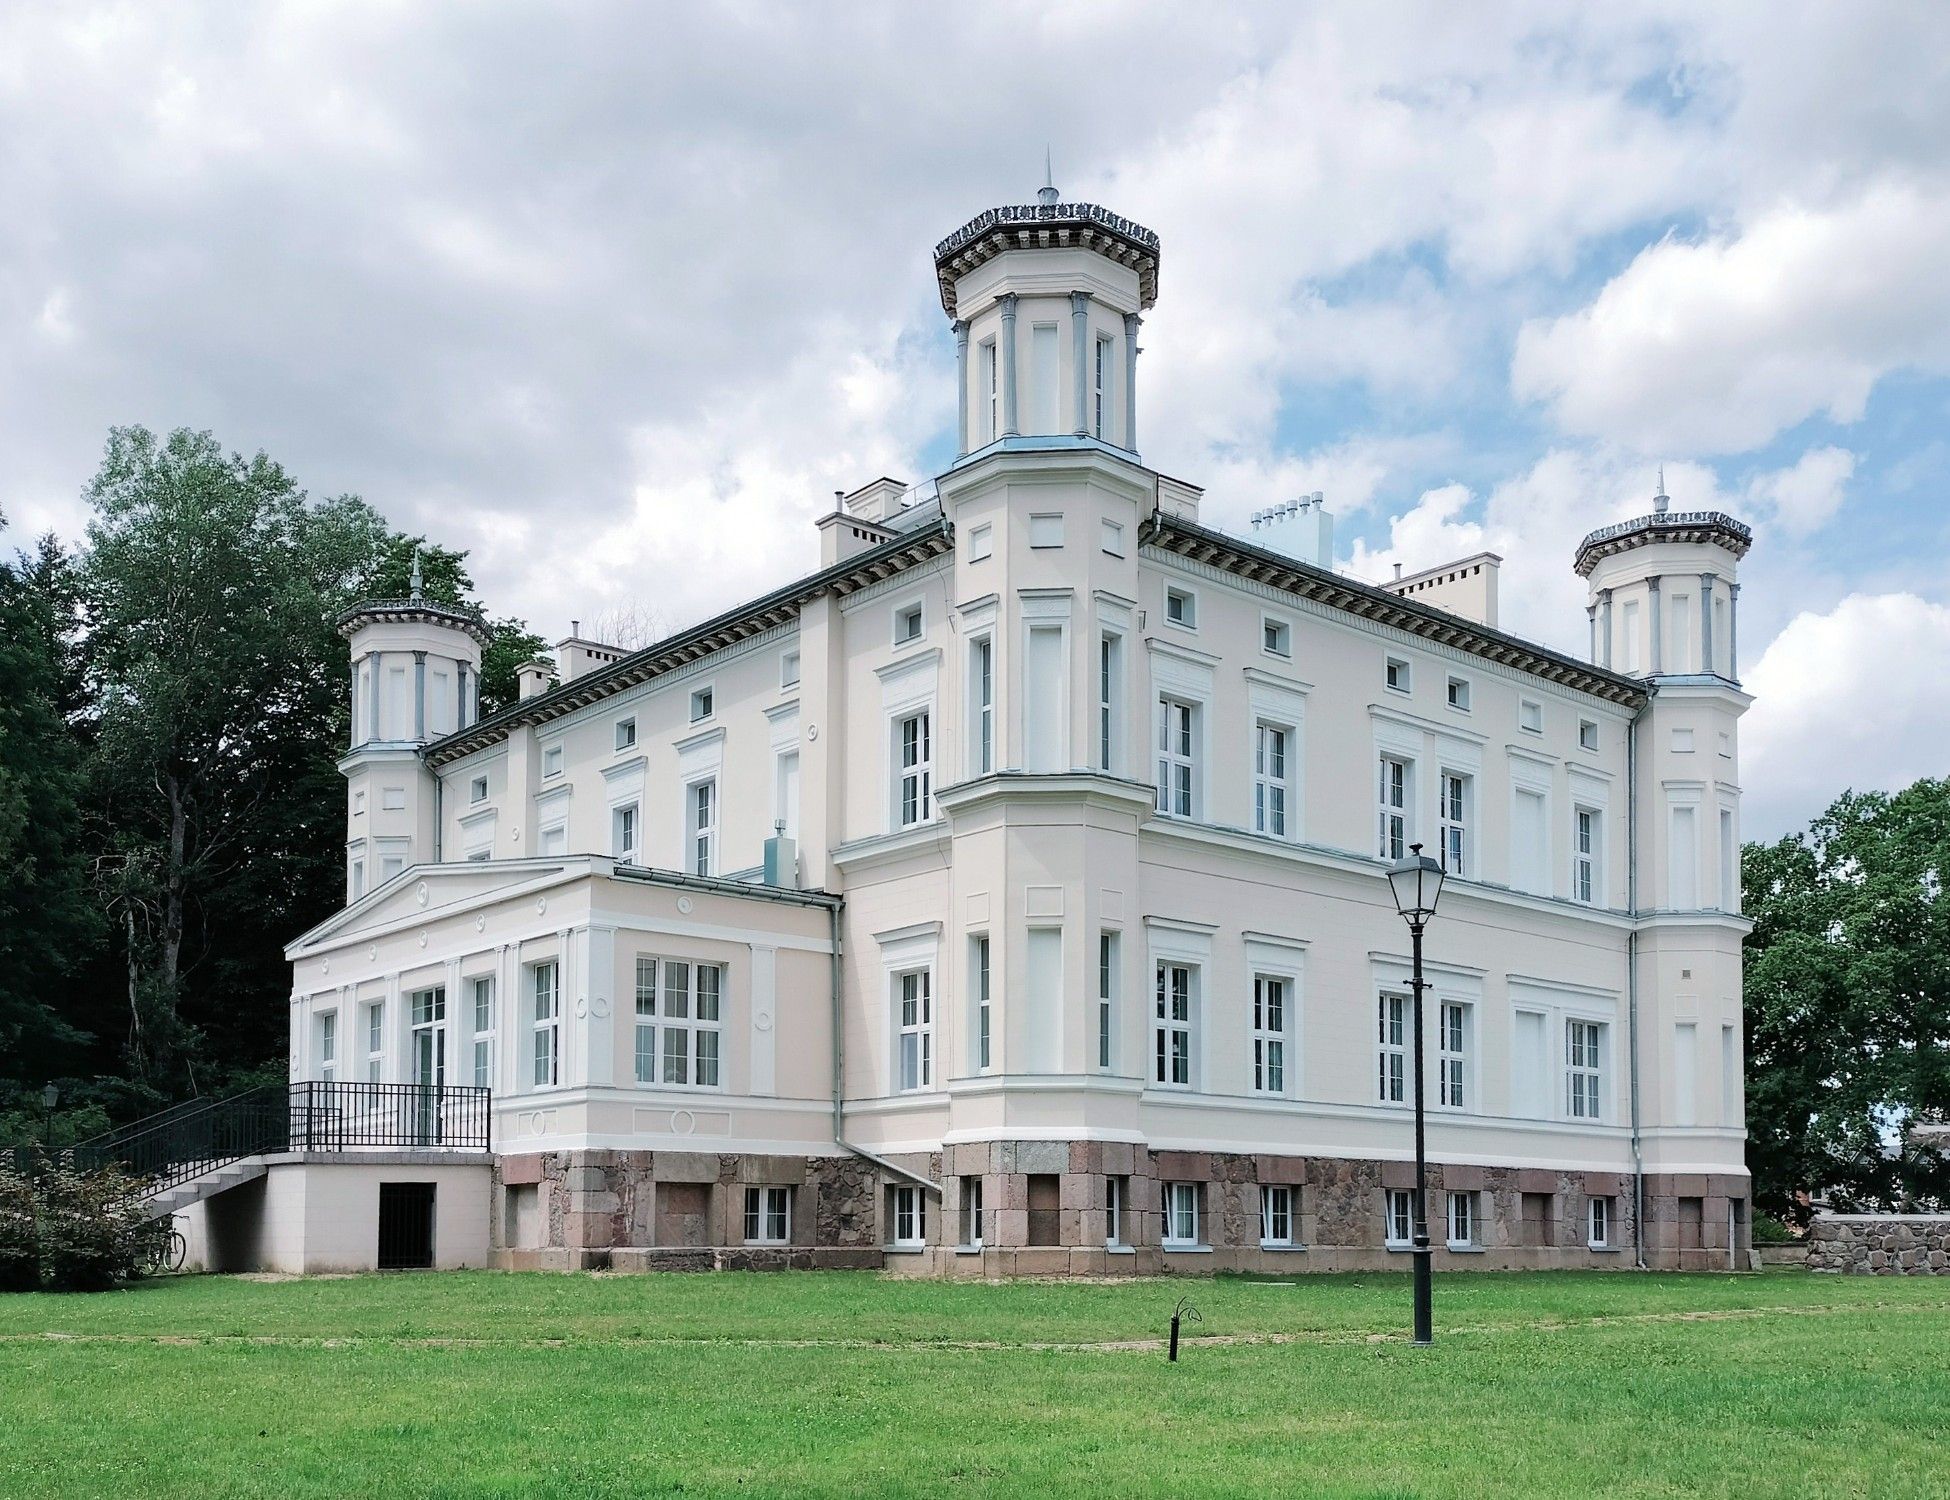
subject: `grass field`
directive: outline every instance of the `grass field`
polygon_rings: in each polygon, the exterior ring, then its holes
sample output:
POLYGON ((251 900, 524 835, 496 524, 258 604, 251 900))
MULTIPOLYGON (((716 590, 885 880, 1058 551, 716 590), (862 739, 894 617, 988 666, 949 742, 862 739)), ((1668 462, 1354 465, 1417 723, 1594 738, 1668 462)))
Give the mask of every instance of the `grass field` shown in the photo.
POLYGON ((988 1286, 907 1282, 847 1273, 612 1277, 471 1273, 278 1282, 186 1277, 93 1297, 0 1297, 0 1494, 41 1496, 912 1495, 1950 1495, 1950 1279, 1837 1279, 1774 1271, 1764 1276, 1446 1275, 1438 1280, 1437 1347, 1415 1351, 1402 1340, 1409 1290, 1403 1276, 988 1286), (1158 1342, 1177 1297, 1188 1294, 1204 1316, 1174 1367, 1158 1342))

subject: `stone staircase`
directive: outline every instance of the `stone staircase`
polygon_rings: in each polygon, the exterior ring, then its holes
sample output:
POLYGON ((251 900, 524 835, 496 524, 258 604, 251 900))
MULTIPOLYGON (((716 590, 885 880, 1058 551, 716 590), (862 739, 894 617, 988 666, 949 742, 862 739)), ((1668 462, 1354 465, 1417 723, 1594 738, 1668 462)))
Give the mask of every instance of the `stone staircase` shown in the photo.
POLYGON ((152 1219, 170 1216, 196 1203, 263 1176, 267 1170, 266 1157, 259 1155, 216 1164, 201 1173, 150 1192, 140 1200, 145 1214, 152 1219))

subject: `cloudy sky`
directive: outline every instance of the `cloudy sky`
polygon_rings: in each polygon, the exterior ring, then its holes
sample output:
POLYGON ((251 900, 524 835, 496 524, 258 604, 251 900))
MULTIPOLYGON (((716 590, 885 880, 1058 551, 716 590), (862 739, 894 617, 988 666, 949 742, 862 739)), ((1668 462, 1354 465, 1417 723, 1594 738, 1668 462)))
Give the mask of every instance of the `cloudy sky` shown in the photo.
POLYGON ((0 16, 0 495, 15 542, 45 528, 79 534, 79 498, 110 424, 191 425, 281 459, 313 493, 360 492, 399 524, 466 548, 491 608, 523 614, 545 635, 619 613, 676 627, 810 568, 831 493, 884 473, 922 479, 952 458, 952 346, 931 281, 930 245, 982 207, 1031 197, 1050 143, 1061 188, 1150 224, 1163 236, 1162 299, 1145 326, 1140 425, 1146 462, 1207 486, 1207 520, 1231 528, 1274 499, 1325 490, 1349 571, 1374 578, 1487 546, 1505 554, 1505 625, 1579 651, 1585 622, 1569 554, 1585 529, 1645 509, 1661 460, 1676 506, 1729 508, 1758 531, 1742 580, 1747 834, 1769 838, 1807 818, 1844 786, 1889 786, 1946 768, 1950 704, 1950 8, 1913 5, 1154 7, 1133 5, 331 4, 8 6, 0 16))

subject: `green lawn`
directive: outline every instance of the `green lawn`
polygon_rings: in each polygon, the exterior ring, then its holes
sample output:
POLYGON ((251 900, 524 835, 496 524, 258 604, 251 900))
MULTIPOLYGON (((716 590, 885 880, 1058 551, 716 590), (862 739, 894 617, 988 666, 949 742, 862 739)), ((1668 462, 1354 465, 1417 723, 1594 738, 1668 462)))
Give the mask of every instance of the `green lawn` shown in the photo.
POLYGON ((94 1297, 0 1296, 0 1495, 1136 1495, 1140 1494, 1950 1496, 1950 1279, 1819 1278, 1777 1271, 1763 1276, 1446 1275, 1438 1282, 1438 1346, 1418 1352, 1401 1341, 1409 1290, 1404 1276, 987 1286, 904 1282, 862 1273, 605 1277, 473 1273, 282 1282, 187 1277, 94 1297), (1177 1367, 1154 1345, 1182 1294, 1204 1314, 1177 1367))

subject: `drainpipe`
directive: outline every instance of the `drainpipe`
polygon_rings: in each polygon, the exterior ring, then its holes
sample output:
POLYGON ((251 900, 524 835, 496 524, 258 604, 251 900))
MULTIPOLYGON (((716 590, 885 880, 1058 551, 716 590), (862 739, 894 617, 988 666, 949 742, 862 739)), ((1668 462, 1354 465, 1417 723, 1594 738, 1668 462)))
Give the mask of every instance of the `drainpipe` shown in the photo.
POLYGON ((1638 725, 1657 691, 1656 683, 1648 683, 1648 697, 1630 719, 1627 732, 1628 888, 1628 912, 1633 924, 1627 931, 1627 957, 1629 1080, 1631 1145, 1634 1176, 1633 1196, 1634 1268, 1646 1270, 1644 1226, 1645 1184, 1641 1128, 1637 959, 1638 955, 1638 859, 1639 837, 1638 790, 1636 765, 1638 725))
POLYGON ((898 1165, 846 1139, 843 1126, 844 1026, 842 1001, 843 981, 841 919, 841 907, 837 903, 829 908, 831 947, 830 974, 831 1009, 831 1069, 833 1082, 832 1105, 833 1136, 837 1145, 885 1172, 917 1184, 945 1202, 943 1187, 926 1176, 898 1165))

